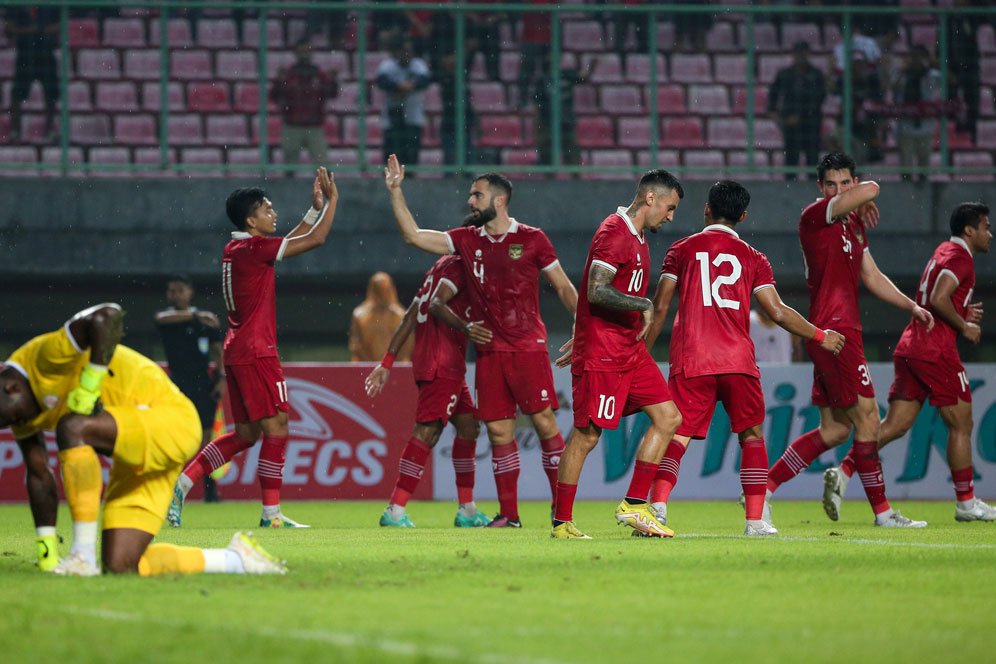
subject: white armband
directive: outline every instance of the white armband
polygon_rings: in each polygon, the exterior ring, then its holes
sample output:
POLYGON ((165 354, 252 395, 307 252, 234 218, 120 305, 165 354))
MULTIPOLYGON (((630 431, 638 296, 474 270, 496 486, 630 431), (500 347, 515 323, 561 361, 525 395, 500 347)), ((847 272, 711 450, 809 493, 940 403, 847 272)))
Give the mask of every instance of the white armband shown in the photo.
POLYGON ((321 214, 321 210, 317 210, 312 207, 305 214, 302 220, 304 223, 310 226, 315 224, 319 219, 321 214))

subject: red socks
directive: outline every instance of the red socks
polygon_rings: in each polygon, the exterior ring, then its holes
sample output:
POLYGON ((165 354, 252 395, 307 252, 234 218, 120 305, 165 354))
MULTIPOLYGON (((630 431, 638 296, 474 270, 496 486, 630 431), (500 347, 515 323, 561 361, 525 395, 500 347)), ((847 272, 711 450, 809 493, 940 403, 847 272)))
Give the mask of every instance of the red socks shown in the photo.
POLYGON ((520 469, 520 462, 517 443, 514 439, 508 444, 492 446, 492 464, 499 501, 500 514, 511 520, 519 520, 517 500, 517 485, 520 469))
POLYGON ((625 496, 627 501, 646 502, 653 480, 658 468, 658 464, 636 460, 630 485, 625 496))
POLYGON ((399 464, 399 475, 393 492, 390 499, 390 504, 405 507, 411 495, 415 491, 424 472, 426 463, 431 452, 431 448, 419 439, 411 436, 404 449, 399 464))
POLYGON ((818 429, 804 434, 794 441, 770 470, 768 474, 767 490, 774 492, 780 485, 796 476, 804 470, 821 454, 830 448, 823 441, 818 429))
POLYGON ((182 472, 196 485, 206 476, 229 461, 237 454, 251 447, 256 441, 245 441, 233 431, 217 438, 211 442, 200 451, 182 472))
POLYGON ((541 441, 542 466, 548 478, 551 490, 551 495, 556 497, 557 493, 558 475, 558 468, 561 455, 565 447, 564 441, 559 431, 554 437, 541 441))
POLYGON ((456 484, 459 504, 473 503, 476 463, 476 439, 470 439, 455 437, 452 449, 452 461, 456 477, 456 484))
POLYGON ((855 440, 852 449, 856 469, 873 510, 876 515, 889 510, 890 506, 885 494, 885 485, 876 441, 861 441, 855 440))
POLYGON ((847 478, 851 478, 854 474, 855 468, 854 449, 852 448, 841 462, 839 467, 841 471, 847 478))
POLYGON ((276 436, 264 434, 259 456, 257 473, 262 493, 262 506, 269 507, 280 505, 280 491, 282 484, 282 475, 285 459, 287 436, 276 436))
POLYGON ((568 522, 573 520, 573 506, 577 490, 577 484, 558 483, 556 488, 555 501, 556 501, 554 519, 557 521, 568 522))
POLYGON ((969 501, 974 499, 974 470, 972 465, 960 470, 952 470, 951 474, 957 499, 958 501, 963 502, 969 501))
POLYGON ((655 474, 650 495, 650 503, 666 502, 669 500, 670 494, 677 482, 681 460, 688 447, 673 440, 669 444, 655 474))
POLYGON ((745 498, 746 520, 761 520, 768 477, 768 459, 764 439, 752 439, 741 442, 741 458, 740 479, 745 498))

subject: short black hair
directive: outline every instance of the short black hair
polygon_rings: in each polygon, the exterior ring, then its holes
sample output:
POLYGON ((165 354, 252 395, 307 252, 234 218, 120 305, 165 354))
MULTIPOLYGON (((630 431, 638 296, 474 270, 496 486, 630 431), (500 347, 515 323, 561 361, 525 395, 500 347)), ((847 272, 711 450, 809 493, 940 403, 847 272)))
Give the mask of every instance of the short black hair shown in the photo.
POLYGON ((977 229, 982 217, 989 215, 990 209, 985 203, 979 202, 963 202, 955 207, 950 217, 949 224, 951 235, 958 237, 963 235, 965 228, 969 226, 977 229))
POLYGON ((167 280, 167 284, 175 282, 183 283, 185 285, 192 288, 193 286, 193 282, 191 278, 188 274, 184 273, 173 273, 168 276, 167 280))
POLYGON ((482 180, 486 181, 490 188, 499 190, 501 194, 506 195, 506 205, 510 203, 512 196, 513 187, 511 181, 505 176, 501 174, 493 172, 489 172, 475 176, 473 181, 476 182, 482 180))
POLYGON ((838 151, 834 151, 825 155, 818 165, 817 170, 818 181, 823 182, 826 172, 832 170, 848 170, 853 178, 856 173, 856 163, 854 159, 845 153, 838 151))
POLYGON ((675 191, 678 195, 679 199, 683 199, 684 195, 684 190, 679 180, 672 174, 666 170, 662 169, 654 169, 647 172, 641 177, 638 188, 637 197, 640 197, 646 193, 648 189, 655 188, 665 188, 675 191))
POLYGON ((262 205, 268 194, 260 187, 237 188, 229 195, 226 201, 226 212, 229 219, 238 230, 245 230, 245 219, 254 213, 256 209, 262 205))
POLYGON ((721 219, 732 224, 738 223, 749 205, 751 197, 749 191, 738 182, 731 180, 722 180, 715 183, 709 190, 708 201, 713 218, 717 220, 721 219))

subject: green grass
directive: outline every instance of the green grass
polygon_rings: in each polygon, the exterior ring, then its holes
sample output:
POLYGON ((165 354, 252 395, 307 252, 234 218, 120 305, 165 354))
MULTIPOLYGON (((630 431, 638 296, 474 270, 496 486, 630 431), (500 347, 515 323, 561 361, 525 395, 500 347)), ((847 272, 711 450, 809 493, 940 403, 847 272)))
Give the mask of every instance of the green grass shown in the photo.
MULTIPOLYGON (((876 530, 866 503, 846 502, 842 522, 829 523, 817 502, 775 502, 774 518, 783 535, 777 540, 748 540, 742 537, 742 511, 727 502, 674 502, 669 519, 679 536, 672 540, 642 540, 615 526, 610 503, 579 503, 576 523, 595 538, 591 541, 552 541, 548 535, 548 504, 532 503, 523 507, 524 530, 459 530, 452 528, 453 504, 413 502, 409 511, 419 527, 413 530, 380 529, 376 524, 384 504, 368 502, 299 503, 286 505, 289 516, 315 526, 312 530, 256 532, 268 550, 287 559, 292 572, 286 577, 219 576, 65 579, 39 573, 33 567, 33 533, 27 506, 0 506, 3 661, 144 662, 458 662, 552 664, 563 662, 712 661, 900 662, 949 660, 988 661, 992 654, 991 616, 996 610, 996 524, 959 524, 953 521, 953 503, 902 503, 903 512, 932 523, 925 531, 876 530)), ((162 541, 209 547, 224 547, 233 531, 254 525, 259 507, 250 503, 190 504, 184 512, 184 529, 162 531, 162 541)), ((61 514, 60 532, 69 535, 68 514, 61 514)))

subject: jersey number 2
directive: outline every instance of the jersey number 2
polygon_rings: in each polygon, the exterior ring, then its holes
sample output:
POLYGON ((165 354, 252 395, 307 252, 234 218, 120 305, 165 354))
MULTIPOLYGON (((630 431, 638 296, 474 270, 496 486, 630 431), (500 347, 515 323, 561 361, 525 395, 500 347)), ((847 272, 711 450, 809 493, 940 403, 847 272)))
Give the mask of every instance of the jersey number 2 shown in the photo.
POLYGON ((720 253, 711 261, 711 265, 718 268, 725 263, 729 263, 733 267, 730 275, 720 275, 711 280, 710 259, 708 252, 696 252, 695 256, 700 265, 700 279, 704 306, 709 307, 715 306, 721 308, 740 310, 740 301, 724 299, 719 294, 719 288, 724 285, 733 285, 739 280, 742 274, 742 266, 739 260, 735 255, 720 253))

